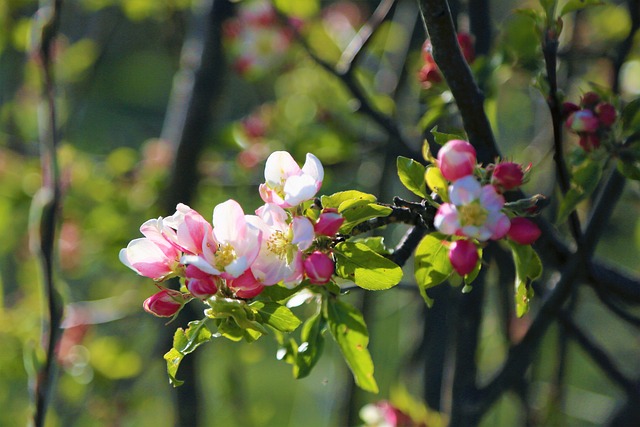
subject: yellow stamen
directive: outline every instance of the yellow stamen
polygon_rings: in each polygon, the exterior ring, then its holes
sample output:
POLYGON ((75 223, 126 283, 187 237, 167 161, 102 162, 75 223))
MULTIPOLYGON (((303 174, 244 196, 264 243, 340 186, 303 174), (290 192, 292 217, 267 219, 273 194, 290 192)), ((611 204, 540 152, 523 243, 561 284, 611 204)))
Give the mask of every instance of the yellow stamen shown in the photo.
POLYGON ((215 254, 216 264, 216 268, 221 271, 228 265, 237 258, 234 249, 230 244, 226 243, 221 245, 220 245, 218 249, 215 254))
POLYGON ((488 214, 487 210, 482 207, 478 201, 475 201, 470 204, 459 207, 460 220, 461 226, 480 226, 484 224, 487 220, 488 214))

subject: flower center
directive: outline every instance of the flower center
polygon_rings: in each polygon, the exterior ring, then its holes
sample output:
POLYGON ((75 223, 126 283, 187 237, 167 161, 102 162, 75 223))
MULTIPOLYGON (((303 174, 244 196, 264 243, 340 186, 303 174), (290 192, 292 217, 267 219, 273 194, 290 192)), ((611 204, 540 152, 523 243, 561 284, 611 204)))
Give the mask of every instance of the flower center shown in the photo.
POLYGON ((280 258, 284 258, 287 254, 290 244, 289 240, 286 238, 283 232, 278 230, 273 232, 269 238, 267 242, 267 247, 271 252, 275 254, 280 258))
POLYGON ((488 215, 487 211, 477 200, 469 204, 459 207, 459 214, 460 222, 462 226, 480 226, 484 224, 487 219, 488 215))
POLYGON ((216 265, 215 265, 218 270, 222 271, 229 264, 236 259, 236 254, 234 249, 229 243, 221 244, 215 254, 216 265))

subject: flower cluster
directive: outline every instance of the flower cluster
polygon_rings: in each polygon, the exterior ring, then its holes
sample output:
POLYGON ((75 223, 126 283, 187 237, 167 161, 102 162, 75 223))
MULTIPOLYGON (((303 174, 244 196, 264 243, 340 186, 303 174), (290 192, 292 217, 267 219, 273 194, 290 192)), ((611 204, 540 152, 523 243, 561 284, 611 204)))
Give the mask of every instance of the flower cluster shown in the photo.
POLYGON ((144 310, 159 316, 173 316, 192 298, 206 299, 220 293, 225 297, 248 299, 257 296, 264 288, 281 282, 291 287, 301 283, 306 278, 312 284, 321 285, 330 281, 336 267, 329 250, 315 247, 315 240, 320 236, 334 237, 345 219, 334 209, 325 209, 313 220, 300 214, 300 205, 314 197, 322 184, 324 172, 321 162, 313 155, 308 153, 302 169, 288 152, 280 151, 272 154, 267 160, 265 171, 265 182, 260 187, 260 194, 265 204, 256 210, 254 215, 247 215, 236 201, 228 200, 215 206, 211 224, 197 212, 184 204, 179 204, 171 217, 147 220, 140 229, 144 237, 132 241, 120 253, 120 260, 134 271, 159 283, 171 277, 180 277, 185 287, 180 291, 164 288, 144 302, 144 310))
POLYGON ((563 115, 566 121, 566 125, 569 130, 579 136, 579 145, 586 151, 591 151, 600 147, 601 142, 609 132, 617 117, 617 113, 615 108, 612 104, 603 101, 599 95, 593 92, 588 92, 583 95, 579 105, 569 102, 563 103, 563 115))
MULTIPOLYGON (((441 73, 432 55, 432 46, 430 40, 426 40, 422 47, 422 56, 424 64, 418 73, 418 78, 424 89, 428 89, 434 84, 442 82, 443 78, 441 73)), ((472 38, 470 34, 461 32, 457 36, 458 43, 465 59, 469 64, 473 63, 475 59, 475 52, 472 38)))
POLYGON ((491 240, 497 240, 507 237, 519 244, 531 244, 540 236, 540 229, 530 220, 523 217, 510 218, 505 208, 504 192, 516 189, 524 182, 526 172, 521 165, 511 162, 501 162, 495 165, 491 165, 483 170, 477 165, 476 152, 471 144, 463 140, 453 140, 446 143, 439 151, 435 162, 443 178, 449 182, 445 201, 439 207, 435 217, 434 224, 437 230, 447 235, 455 236, 449 247, 449 259, 456 272, 462 276, 470 274, 476 267, 479 261, 478 244, 491 240))
POLYGON ((240 75, 247 78, 257 78, 279 66, 282 62, 292 42, 292 34, 290 30, 279 24, 277 15, 270 2, 262 0, 252 0, 243 2, 239 7, 237 17, 226 21, 223 28, 225 41, 233 58, 233 66, 240 75))

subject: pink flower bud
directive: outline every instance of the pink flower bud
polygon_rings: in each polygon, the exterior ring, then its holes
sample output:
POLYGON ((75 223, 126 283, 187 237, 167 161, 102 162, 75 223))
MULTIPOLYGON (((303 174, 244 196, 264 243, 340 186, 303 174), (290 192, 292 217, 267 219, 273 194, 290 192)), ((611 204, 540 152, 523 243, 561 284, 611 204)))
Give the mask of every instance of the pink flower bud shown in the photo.
POLYGON ((609 103, 604 102, 599 104, 595 107, 595 111, 601 124, 606 127, 610 127, 615 121, 617 117, 617 113, 613 105, 609 103))
POLYGON ((533 243, 541 236, 541 231, 535 223, 529 219, 522 217, 516 217, 511 220, 511 226, 507 234, 510 239, 521 245, 528 245, 533 243))
POLYGON ((228 287, 235 291, 235 295, 240 298, 250 299, 260 294, 264 290, 264 285, 256 279, 251 270, 248 270, 237 278, 227 282, 228 287))
POLYGON ((593 92, 587 92, 582 96, 581 101, 581 106, 584 108, 591 108, 595 106, 596 104, 600 102, 600 97, 597 93, 593 92))
POLYGON ((188 265, 185 270, 185 286, 194 297, 202 299, 206 299, 217 293, 218 289, 219 278, 203 272, 193 265, 188 265))
POLYGON ((475 59, 475 53, 473 40, 471 34, 464 32, 462 32, 457 35, 457 40, 462 52, 465 59, 469 64, 473 63, 475 59))
POLYGON ((579 144, 585 151, 589 152, 596 149, 600 146, 600 139, 597 134, 593 133, 588 133, 580 135, 579 144))
POLYGON ((164 289, 159 292, 151 296, 144 301, 143 306, 145 311, 159 317, 170 317, 176 314, 186 302, 185 296, 181 292, 169 289, 164 289))
POLYGON ((479 258, 478 252, 475 244, 469 240, 457 240, 450 245, 449 258, 454 269, 459 275, 464 276, 472 272, 475 268, 478 262, 479 258))
POLYGON ((311 283, 319 285, 325 284, 329 282, 335 270, 334 262, 332 260, 328 255, 319 251, 315 251, 304 260, 304 270, 306 275, 311 283))
POLYGON ((492 176, 491 182, 500 192, 508 191, 518 187, 523 183, 524 175, 521 165, 511 162, 501 162, 495 166, 492 176))
POLYGON ((476 164, 476 152, 474 148, 469 142, 462 140, 451 140, 441 147, 438 153, 437 160, 437 164, 441 171, 444 178, 450 181, 455 181, 463 177, 473 174, 476 164))
POLYGON ((324 208, 319 218, 314 227, 315 233, 319 235, 329 236, 330 237, 335 235, 339 230, 345 219, 335 208, 324 208))
POLYGON ((598 129, 599 125, 599 120, 592 111, 587 109, 583 109, 574 113, 569 117, 567 121, 567 125, 572 131, 580 133, 593 133, 598 129))

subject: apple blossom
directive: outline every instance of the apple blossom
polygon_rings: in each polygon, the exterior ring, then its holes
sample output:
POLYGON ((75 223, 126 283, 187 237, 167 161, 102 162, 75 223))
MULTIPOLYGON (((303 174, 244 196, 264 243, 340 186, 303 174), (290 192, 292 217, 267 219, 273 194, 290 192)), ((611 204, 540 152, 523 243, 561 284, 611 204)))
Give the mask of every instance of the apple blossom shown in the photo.
POLYGON ((474 148, 469 142, 462 140, 451 140, 441 147, 438 153, 437 160, 437 164, 444 178, 450 181, 455 181, 466 176, 473 174, 476 164, 476 152, 474 148))
POLYGON ((464 276, 472 272, 475 268, 479 259, 478 251, 476 246, 472 241, 464 239, 466 240, 458 240, 451 243, 449 253, 449 259, 454 269, 459 275, 464 276))
POLYGON ((541 235, 541 230, 534 222, 527 218, 521 217, 516 217, 511 220, 511 226, 507 234, 510 239, 521 245, 526 245, 534 243, 541 235))
POLYGON ((211 224, 204 219, 199 213, 184 204, 181 203, 176 206, 176 213, 170 217, 164 218, 163 223, 165 226, 162 231, 163 236, 178 249, 183 252, 194 254, 198 254, 202 253, 202 244, 206 235, 211 232, 212 228, 211 224))
POLYGON ((273 203, 283 208, 293 207, 314 197, 321 186, 324 176, 324 170, 318 158, 312 154, 307 153, 305 163, 301 169, 291 155, 285 151, 278 151, 271 154, 266 161, 264 176, 266 182, 260 185, 259 191, 262 198, 266 203, 273 203))
POLYGON ((257 280, 250 269, 237 278, 227 281, 227 286, 234 291, 235 295, 240 298, 246 298, 244 299, 252 298, 260 294, 264 288, 264 285, 257 280))
POLYGON ((491 185, 482 186, 473 176, 467 176, 454 182, 449 188, 450 203, 443 203, 437 211, 434 221, 435 227, 444 234, 465 236, 484 241, 489 239, 496 240, 505 236, 509 228, 509 218, 501 210, 505 202, 503 196, 496 192, 495 188, 491 185))
POLYGON ((317 221, 314 227, 315 233, 319 235, 329 236, 329 237, 333 236, 337 233, 344 222, 345 218, 339 213, 337 209, 333 208, 324 208, 317 221))
POLYGON ((211 297, 217 293, 221 279, 217 276, 210 275, 202 271, 193 265, 188 265, 185 270, 185 286, 194 297, 204 299, 211 297))
POLYGON ((140 275, 160 281, 174 274, 179 266, 179 260, 181 253, 172 243, 167 240, 163 233, 166 227, 163 223, 162 217, 155 219, 151 219, 142 224, 140 230, 145 237, 132 240, 126 248, 121 249, 119 256, 120 261, 140 275))
POLYGON ((606 127, 610 127, 615 121, 617 117, 617 113, 614 106, 612 104, 604 102, 600 102, 595 108, 595 112, 601 124, 606 127))
POLYGON ((596 115, 591 110, 587 109, 583 109, 575 112, 567 118, 567 126, 573 131, 578 133, 582 132, 589 133, 593 133, 598 129, 599 125, 599 121, 596 115))
POLYGON ((319 251, 315 251, 304 260, 304 270, 306 276, 312 284, 324 284, 330 281, 335 269, 334 261, 325 253, 319 251))
POLYGON ((261 231, 249 223, 240 205, 235 201, 231 199, 216 206, 213 213, 213 230, 205 235, 202 246, 202 253, 198 255, 186 255, 181 258, 181 263, 195 266, 204 272, 213 275, 219 275, 226 279, 236 278, 247 270, 258 254, 262 237, 261 231))
POLYGON ((158 317, 170 317, 176 314, 188 300, 181 292, 169 289, 162 289, 161 291, 151 296, 144 301, 143 306, 144 310, 158 317))
POLYGON ((259 254, 251 266, 251 270, 256 279, 263 284, 268 286, 283 281, 287 284, 297 284, 302 280, 303 268, 302 252, 310 247, 314 238, 314 228, 310 220, 305 217, 294 217, 289 223, 287 212, 275 204, 267 203, 256 211, 257 216, 247 217, 251 223, 262 231, 263 237, 259 254))

